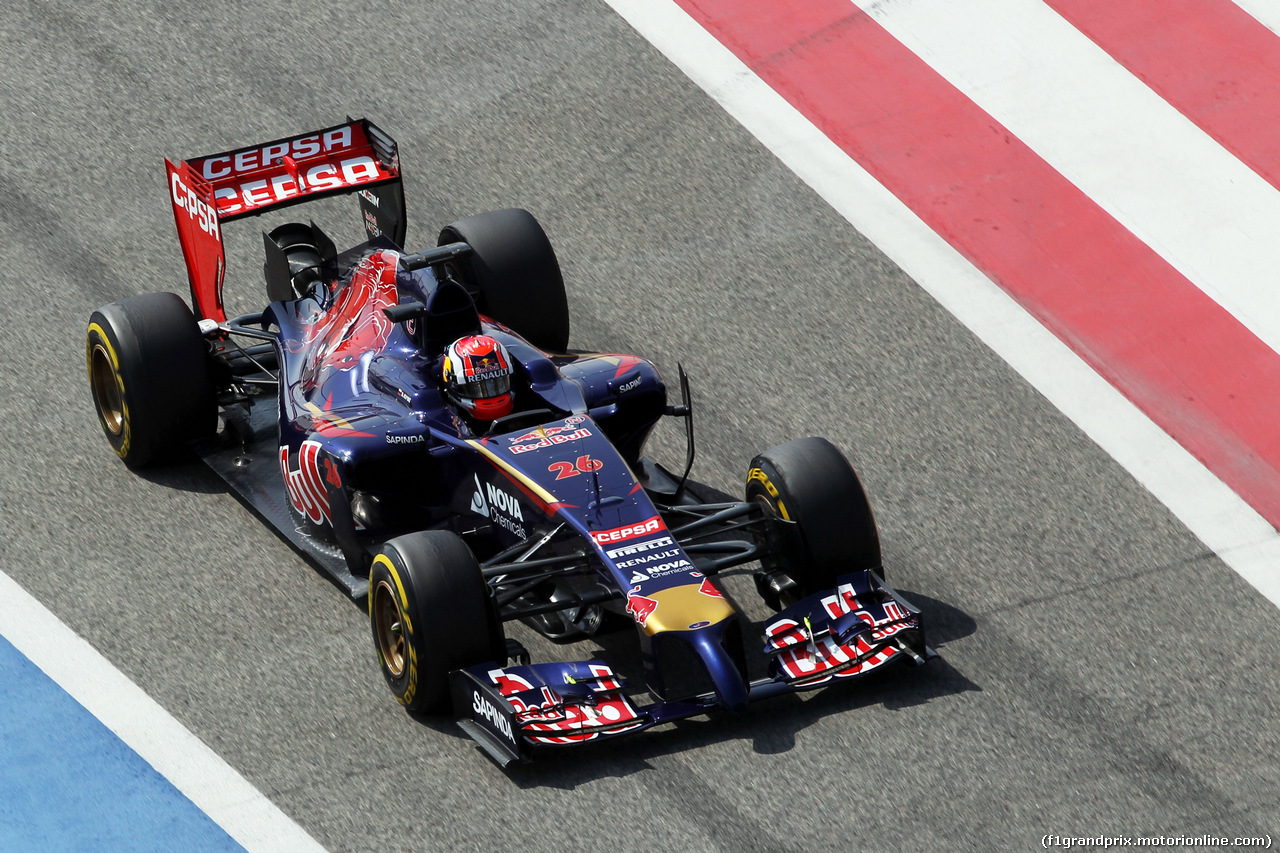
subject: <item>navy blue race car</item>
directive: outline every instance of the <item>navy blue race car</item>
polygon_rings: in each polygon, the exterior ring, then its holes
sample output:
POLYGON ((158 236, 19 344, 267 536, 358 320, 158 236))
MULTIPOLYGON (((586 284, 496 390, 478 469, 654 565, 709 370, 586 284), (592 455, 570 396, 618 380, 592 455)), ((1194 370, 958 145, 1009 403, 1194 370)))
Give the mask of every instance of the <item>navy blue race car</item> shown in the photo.
POLYGON ((119 457, 135 469, 198 454, 271 526, 368 609, 378 661, 394 696, 411 712, 456 714, 460 725, 499 763, 528 759, 535 749, 603 740, 716 709, 738 711, 755 699, 846 681, 903 661, 920 664, 930 658, 919 611, 885 583, 876 524, 859 478, 840 452, 825 439, 802 438, 760 453, 749 464, 742 500, 710 500, 687 478, 693 461, 692 410, 687 377, 679 370, 679 403, 672 404, 663 376, 651 362, 633 356, 570 350, 566 291, 554 251, 535 217, 518 208, 481 213, 443 227, 436 247, 406 253, 403 187, 396 143, 368 120, 351 120, 328 129, 167 165, 170 195, 190 281, 192 307, 170 292, 112 302, 91 315, 86 344, 89 380, 103 431, 119 457), (224 224, 322 197, 357 193, 368 240, 342 252, 314 222, 286 222, 264 233, 265 310, 229 319, 223 310, 224 224), (534 663, 503 626, 516 619, 555 641, 591 636, 622 620, 635 624, 642 664, 623 674, 605 661, 534 663), (727 568, 751 565, 759 593, 776 612, 758 637, 743 636, 743 620, 715 577, 727 568), (684 420, 689 448, 682 473, 674 474, 644 456, 645 439, 664 416, 684 420))

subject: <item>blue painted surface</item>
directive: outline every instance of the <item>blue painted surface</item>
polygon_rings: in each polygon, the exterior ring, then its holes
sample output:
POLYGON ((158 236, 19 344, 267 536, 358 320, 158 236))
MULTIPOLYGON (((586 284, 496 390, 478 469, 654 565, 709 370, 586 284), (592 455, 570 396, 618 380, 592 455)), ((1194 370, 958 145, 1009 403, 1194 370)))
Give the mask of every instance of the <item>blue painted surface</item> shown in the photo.
POLYGON ((0 853, 58 853, 62 851, 129 851, 133 853, 185 851, 244 851, 231 837, 5 639, 0 636, 0 853))

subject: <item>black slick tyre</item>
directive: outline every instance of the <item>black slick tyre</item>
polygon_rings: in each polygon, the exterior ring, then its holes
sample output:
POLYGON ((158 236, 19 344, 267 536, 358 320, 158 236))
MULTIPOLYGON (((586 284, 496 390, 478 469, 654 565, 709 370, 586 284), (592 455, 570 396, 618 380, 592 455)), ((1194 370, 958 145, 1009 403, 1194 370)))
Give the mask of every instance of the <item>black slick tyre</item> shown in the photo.
POLYGON ((470 245, 474 252, 456 262, 462 282, 475 296, 479 311, 507 326, 541 349, 553 352, 565 352, 569 338, 569 314, 563 278, 553 248, 537 220, 526 209, 510 208, 473 215, 448 225, 440 232, 439 245, 462 241, 470 245))
POLYGON ((409 711, 443 715, 451 710, 448 672, 488 661, 506 662, 506 641, 476 559, 461 538, 449 531, 422 531, 397 537, 385 543, 373 560, 369 578, 370 624, 381 670, 393 694, 409 711))
POLYGON ((751 462, 746 485, 746 500, 760 502, 767 514, 795 524, 770 541, 770 552, 761 562, 764 573, 781 572, 795 584, 799 597, 833 587, 838 576, 859 570, 874 569, 882 574, 880 544, 873 513, 857 474, 842 453, 825 439, 813 437, 791 441, 759 454, 751 462))
POLYGON ((101 427, 115 452, 133 469, 175 461, 187 453, 191 442, 212 436, 216 429, 217 406, 208 346, 190 309, 178 295, 160 292, 134 296, 103 306, 91 316, 86 335, 86 357, 91 391, 101 427))

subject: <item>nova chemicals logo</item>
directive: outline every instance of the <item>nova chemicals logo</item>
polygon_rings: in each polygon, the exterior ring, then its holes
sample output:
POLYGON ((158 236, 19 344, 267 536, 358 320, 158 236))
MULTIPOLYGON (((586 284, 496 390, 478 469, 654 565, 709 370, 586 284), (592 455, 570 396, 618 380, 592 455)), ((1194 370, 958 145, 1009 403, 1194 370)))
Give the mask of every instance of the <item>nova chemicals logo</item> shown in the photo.
POLYGON ((470 508, 472 512, 487 518, 491 515, 480 483, 477 476, 475 476, 476 490, 472 497, 470 508))
POLYGON ((489 504, 515 520, 523 521, 523 514, 519 503, 513 495, 490 484, 486 484, 489 504))
POLYGON ((489 519, 495 524, 516 535, 522 537, 527 536, 527 531, 523 526, 524 519, 521 505, 514 495, 489 483, 482 485, 476 474, 474 477, 475 487, 470 504, 470 511, 489 519))

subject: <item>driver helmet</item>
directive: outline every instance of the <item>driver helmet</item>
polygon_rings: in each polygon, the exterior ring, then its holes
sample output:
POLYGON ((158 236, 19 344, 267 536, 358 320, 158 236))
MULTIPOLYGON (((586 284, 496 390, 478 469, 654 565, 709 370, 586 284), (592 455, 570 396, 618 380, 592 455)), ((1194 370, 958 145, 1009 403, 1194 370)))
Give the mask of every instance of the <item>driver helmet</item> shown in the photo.
POLYGON ((443 377, 448 395, 468 414, 480 421, 492 421, 510 414, 513 408, 514 394, 511 388, 512 360, 507 350, 500 342, 486 335, 471 335, 456 340, 446 348, 443 363, 443 377))

